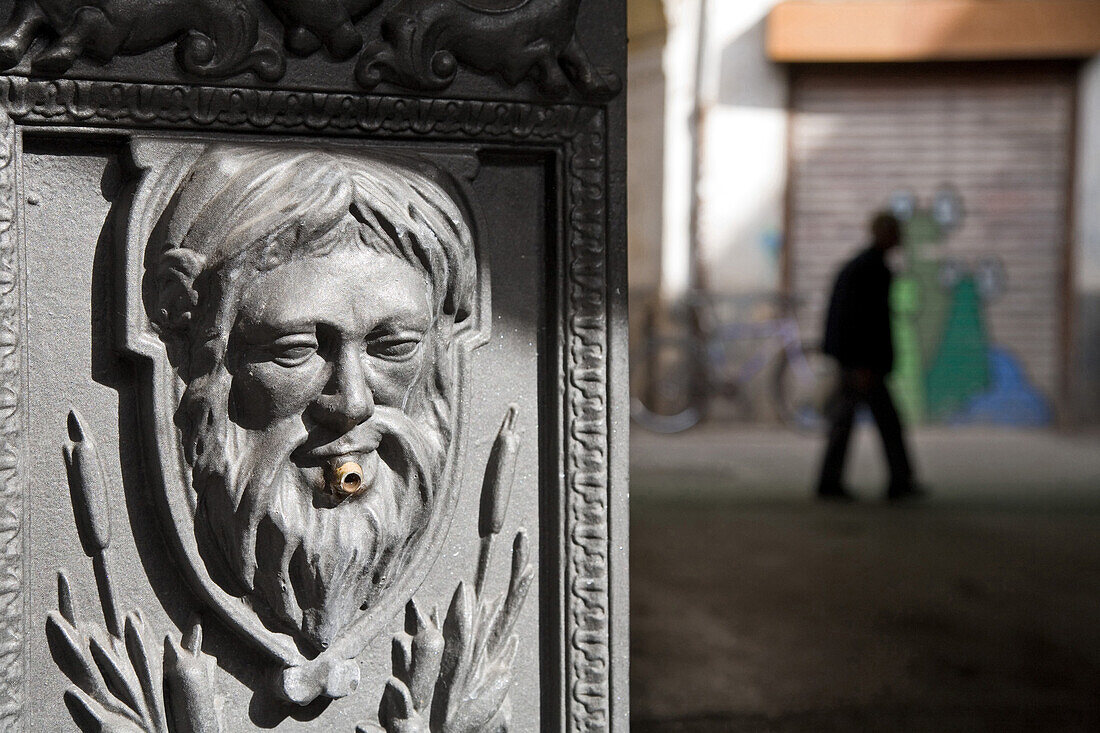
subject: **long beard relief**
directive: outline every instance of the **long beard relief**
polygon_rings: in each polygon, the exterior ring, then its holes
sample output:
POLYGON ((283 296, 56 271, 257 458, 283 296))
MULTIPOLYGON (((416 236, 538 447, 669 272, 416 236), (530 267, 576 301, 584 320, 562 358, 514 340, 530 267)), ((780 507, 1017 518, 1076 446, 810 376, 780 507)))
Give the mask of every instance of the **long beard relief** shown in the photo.
POLYGON ((230 422, 202 421, 205 447, 192 472, 199 500, 195 531, 213 577, 229 592, 244 599, 268 629, 290 634, 308 658, 328 648, 363 611, 374 604, 402 569, 427 521, 444 456, 429 449, 443 445, 442 435, 427 435, 422 425, 394 408, 379 407, 372 419, 383 436, 376 450, 362 456, 334 458, 320 466, 299 466, 293 457, 305 434, 290 424, 253 434, 230 422))

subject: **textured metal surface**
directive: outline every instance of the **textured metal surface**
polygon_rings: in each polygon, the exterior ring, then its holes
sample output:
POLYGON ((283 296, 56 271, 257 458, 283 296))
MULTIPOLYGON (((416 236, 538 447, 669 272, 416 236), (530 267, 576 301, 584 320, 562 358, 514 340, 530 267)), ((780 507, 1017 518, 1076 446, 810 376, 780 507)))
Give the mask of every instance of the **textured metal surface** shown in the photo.
POLYGON ((2 469, 5 475, 2 719, 5 729, 218 730, 626 730, 625 430, 614 431, 625 389, 625 246, 622 233, 622 7, 602 2, 434 3, 241 3, 231 24, 220 4, 177 3, 155 22, 126 1, 84 8, 44 1, 17 3, 0 41, 4 153, 0 179, 2 469), (329 474, 357 465, 362 486, 334 492, 329 474), (427 46, 402 17, 425 28, 449 28, 427 46), (526 34, 534 50, 526 57, 510 44, 526 34))

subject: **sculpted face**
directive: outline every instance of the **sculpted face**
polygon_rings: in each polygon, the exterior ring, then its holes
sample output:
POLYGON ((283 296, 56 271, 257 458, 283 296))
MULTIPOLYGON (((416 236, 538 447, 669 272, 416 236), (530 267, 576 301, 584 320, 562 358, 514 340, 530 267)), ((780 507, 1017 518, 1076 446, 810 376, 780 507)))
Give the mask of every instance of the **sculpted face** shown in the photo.
POLYGON ((424 521, 431 505, 440 457, 431 450, 442 441, 419 421, 424 382, 435 377, 435 326, 430 287, 423 273, 394 255, 342 243, 326 255, 296 259, 254 275, 242 289, 226 355, 230 441, 209 474, 200 508, 206 551, 212 562, 227 561, 229 574, 263 605, 257 609, 302 632, 311 645, 323 649, 387 584, 386 571, 424 521), (361 488, 350 497, 333 490, 329 476, 334 468, 351 462, 361 469, 361 488), (241 505, 254 507, 242 516, 241 505))
POLYGON ((207 153, 180 187, 166 219, 167 242, 160 258, 155 316, 184 389, 175 420, 191 472, 196 546, 212 582, 249 605, 266 628, 291 635, 304 654, 312 655, 332 644, 362 613, 375 605, 407 568, 434 513, 454 431, 455 323, 467 315, 474 281, 473 239, 457 206, 432 179, 391 162, 306 151, 229 148, 207 153), (347 490, 338 476, 353 465, 354 490, 347 490))
POLYGON ((325 493, 324 467, 353 460, 364 468, 363 483, 368 490, 378 470, 379 429, 370 421, 378 407, 404 409, 418 383, 433 372, 431 339, 433 323, 429 285, 422 274, 400 258, 368 250, 346 249, 317 258, 295 260, 255 277, 242 293, 238 319, 230 342, 231 402, 238 425, 259 430, 286 420, 303 429, 305 440, 292 451, 291 460, 299 469, 303 483, 325 493))

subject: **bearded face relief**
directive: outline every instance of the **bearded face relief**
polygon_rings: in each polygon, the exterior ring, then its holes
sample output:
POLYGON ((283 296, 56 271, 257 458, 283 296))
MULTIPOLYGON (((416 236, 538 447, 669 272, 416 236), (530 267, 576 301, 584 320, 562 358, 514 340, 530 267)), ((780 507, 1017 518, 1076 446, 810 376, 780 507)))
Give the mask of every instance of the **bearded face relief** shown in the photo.
POLYGON ((426 529, 435 521, 455 429, 456 327, 469 314, 475 279, 473 243, 464 215, 435 176, 395 159, 303 150, 219 147, 205 150, 179 186, 157 229, 164 238, 157 272, 156 307, 151 311, 184 389, 175 419, 191 479, 195 540, 207 574, 223 591, 244 601, 267 630, 290 635, 307 657, 324 651, 388 593, 416 555, 426 529))
POLYGON ((214 490, 203 505, 207 529, 222 529, 221 517, 240 504, 243 492, 253 492, 264 504, 263 513, 211 534, 218 551, 233 559, 234 580, 251 587, 277 618, 322 648, 384 587, 391 558, 419 528, 430 506, 439 459, 428 446, 441 444, 439 435, 428 435, 404 410, 418 413, 421 383, 434 369, 429 285, 411 265, 392 255, 346 249, 322 257, 295 261, 258 275, 244 290, 227 360, 232 380, 229 402, 231 424, 252 457, 251 477, 260 480, 228 491, 214 490), (336 470, 353 466, 340 480, 334 480, 336 470))

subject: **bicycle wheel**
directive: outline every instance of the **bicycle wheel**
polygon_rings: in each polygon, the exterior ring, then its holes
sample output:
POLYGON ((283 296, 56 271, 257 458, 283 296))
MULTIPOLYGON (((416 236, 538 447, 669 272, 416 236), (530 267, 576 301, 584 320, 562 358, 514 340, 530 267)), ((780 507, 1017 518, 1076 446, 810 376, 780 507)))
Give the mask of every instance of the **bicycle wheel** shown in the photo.
POLYGON ((631 401, 631 417, 640 426, 653 432, 669 434, 684 431, 699 423, 704 415, 700 378, 701 363, 697 348, 690 337, 652 337, 645 340, 632 366, 641 377, 638 388, 631 401))
POLYGON ((818 347, 804 347, 793 357, 785 351, 781 352, 773 379, 772 396, 776 413, 783 424, 800 430, 815 431, 822 429, 825 423, 826 406, 835 388, 837 376, 835 360, 821 352, 818 347))
POLYGON ((631 401, 631 418, 640 426, 652 432, 664 434, 672 434, 685 431, 695 426, 702 420, 703 414, 702 410, 695 406, 690 406, 679 412, 671 414, 662 414, 649 409, 641 400, 635 397, 631 401))

